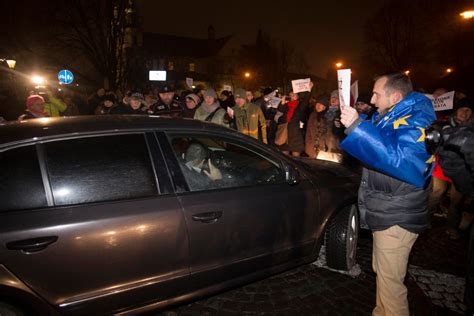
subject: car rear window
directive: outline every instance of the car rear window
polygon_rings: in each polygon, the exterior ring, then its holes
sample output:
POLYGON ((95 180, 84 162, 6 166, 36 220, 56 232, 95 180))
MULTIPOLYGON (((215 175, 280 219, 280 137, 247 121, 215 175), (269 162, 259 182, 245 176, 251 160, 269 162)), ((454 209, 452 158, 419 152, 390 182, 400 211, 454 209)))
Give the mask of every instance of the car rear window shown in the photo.
POLYGON ((46 207, 47 203, 40 168, 37 157, 35 146, 28 146, 13 149, 0 153, 0 164, 1 168, 0 177, 0 210, 2 211, 46 207))
POLYGON ((137 198, 157 195, 157 187, 149 154, 144 135, 140 134, 128 135, 91 137, 52 142, 45 144, 46 161, 55 205, 67 205, 137 198))

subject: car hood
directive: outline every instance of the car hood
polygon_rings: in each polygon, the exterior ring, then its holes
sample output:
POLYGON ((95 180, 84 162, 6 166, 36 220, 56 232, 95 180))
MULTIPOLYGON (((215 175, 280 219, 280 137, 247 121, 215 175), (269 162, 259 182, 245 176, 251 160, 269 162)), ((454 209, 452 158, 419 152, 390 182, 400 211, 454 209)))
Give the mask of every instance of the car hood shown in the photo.
POLYGON ((308 158, 302 157, 294 158, 294 160, 307 171, 316 185, 327 187, 344 187, 356 193, 360 184, 361 174, 360 168, 356 168, 333 162, 308 158))

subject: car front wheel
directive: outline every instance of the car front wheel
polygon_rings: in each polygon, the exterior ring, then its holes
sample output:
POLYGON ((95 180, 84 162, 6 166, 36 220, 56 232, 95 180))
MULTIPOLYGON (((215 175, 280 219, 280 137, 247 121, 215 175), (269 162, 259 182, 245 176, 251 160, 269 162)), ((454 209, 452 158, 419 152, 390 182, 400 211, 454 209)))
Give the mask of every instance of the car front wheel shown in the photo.
POLYGON ((331 268, 338 270, 343 270, 348 271, 356 264, 357 240, 358 242, 359 225, 357 208, 353 205, 351 205, 343 209, 331 217, 327 226, 325 234, 326 257, 327 265, 331 268))

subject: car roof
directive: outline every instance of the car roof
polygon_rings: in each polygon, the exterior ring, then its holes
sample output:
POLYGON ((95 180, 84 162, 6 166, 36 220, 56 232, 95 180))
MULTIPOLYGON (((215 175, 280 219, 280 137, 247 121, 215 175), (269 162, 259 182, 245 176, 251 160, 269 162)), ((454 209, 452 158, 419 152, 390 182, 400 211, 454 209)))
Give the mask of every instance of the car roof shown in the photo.
POLYGON ((121 131, 157 129, 160 130, 181 130, 188 129, 205 130, 223 132, 231 132, 232 130, 215 124, 202 122, 197 120, 190 119, 172 118, 144 115, 99 115, 95 116, 79 116, 51 118, 42 118, 11 122, 0 125, 0 148, 6 147, 20 143, 58 136, 69 136, 77 134, 82 134, 102 132, 117 132, 121 131))

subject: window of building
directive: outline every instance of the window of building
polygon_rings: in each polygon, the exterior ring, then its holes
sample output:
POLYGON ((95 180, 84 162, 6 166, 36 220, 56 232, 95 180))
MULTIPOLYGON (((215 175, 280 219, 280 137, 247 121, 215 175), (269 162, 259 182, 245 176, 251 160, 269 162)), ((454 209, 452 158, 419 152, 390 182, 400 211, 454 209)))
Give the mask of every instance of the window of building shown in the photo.
POLYGON ((8 210, 27 209, 38 208, 47 206, 47 202, 40 169, 36 153, 35 146, 27 146, 13 149, 0 153, 0 165, 2 166, 0 174, 0 210, 4 211, 8 210))
POLYGON ((168 70, 170 71, 174 70, 174 62, 170 61, 168 63, 168 70))
POLYGON ((195 63, 189 63, 189 71, 191 72, 195 72, 195 63))
POLYGON ((96 137, 58 141, 45 144, 46 159, 55 205, 65 205, 138 198, 156 195, 157 191, 154 173, 144 135, 140 134, 96 137))

